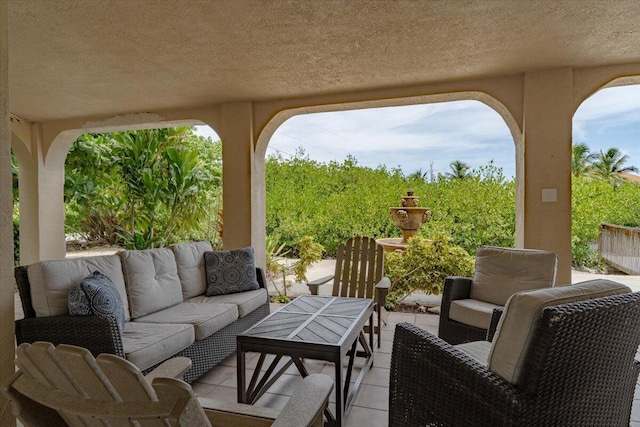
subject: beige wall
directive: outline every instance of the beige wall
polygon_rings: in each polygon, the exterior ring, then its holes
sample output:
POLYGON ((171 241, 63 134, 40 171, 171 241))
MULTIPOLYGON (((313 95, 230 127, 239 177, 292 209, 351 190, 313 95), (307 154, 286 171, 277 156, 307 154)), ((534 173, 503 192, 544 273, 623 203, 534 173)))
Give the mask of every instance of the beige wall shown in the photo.
MULTIPOLYGON (((0 382, 4 383, 14 372, 14 313, 13 256, 12 211, 12 190, 10 160, 11 134, 9 93, 8 88, 8 42, 7 19, 7 0, 0 0, 0 166, 0 288, 0 382)), ((15 425, 15 420, 12 415, 9 403, 5 398, 0 396, 0 425, 5 426, 15 425)))
MULTIPOLYGON (((94 117, 31 125, 30 139, 22 151, 27 153, 30 164, 21 171, 25 236, 23 242, 23 261, 30 262, 40 259, 57 258, 63 256, 62 185, 61 165, 72 141, 81 133, 204 123, 214 128, 223 141, 224 173, 224 209, 225 217, 224 246, 228 248, 250 245, 256 247, 258 265, 263 265, 265 228, 264 157, 269 140, 278 127, 292 115, 322 111, 336 111, 371 107, 439 102, 466 99, 480 100, 496 110, 504 119, 512 134, 516 150, 517 195, 516 200, 516 246, 552 250, 559 255, 558 283, 570 282, 571 248, 571 199, 570 176, 571 132, 573 114, 582 101, 599 88, 617 78, 640 75, 640 64, 625 65, 579 69, 565 68, 475 80, 314 97, 255 102, 240 102, 176 111, 164 111, 108 117, 94 117), (542 190, 555 192, 556 201, 542 202, 542 190)), ((23 127, 15 126, 14 134, 24 134, 23 127)))

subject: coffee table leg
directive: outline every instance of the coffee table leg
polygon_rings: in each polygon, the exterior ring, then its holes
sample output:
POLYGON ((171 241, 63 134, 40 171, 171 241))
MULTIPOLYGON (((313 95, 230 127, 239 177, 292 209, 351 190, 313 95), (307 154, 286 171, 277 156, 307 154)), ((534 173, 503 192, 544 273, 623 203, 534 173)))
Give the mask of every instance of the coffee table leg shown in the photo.
POLYGON ((238 343, 237 348, 237 377, 238 381, 237 388, 237 398, 239 403, 247 403, 246 383, 245 360, 245 354, 243 351, 240 343, 238 343))
POLYGON ((335 369, 335 426, 342 426, 342 420, 344 412, 344 405, 343 392, 344 394, 343 384, 342 373, 343 375, 342 358, 340 354, 338 359, 334 361, 335 369))

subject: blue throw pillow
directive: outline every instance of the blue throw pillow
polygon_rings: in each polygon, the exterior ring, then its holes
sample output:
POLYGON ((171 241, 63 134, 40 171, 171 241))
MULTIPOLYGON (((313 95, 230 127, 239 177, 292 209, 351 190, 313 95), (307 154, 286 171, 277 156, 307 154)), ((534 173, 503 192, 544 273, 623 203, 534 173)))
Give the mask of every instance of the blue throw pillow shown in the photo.
POLYGON ((259 289, 256 272, 254 258, 254 252, 252 246, 240 249, 224 251, 204 252, 206 279, 207 286, 206 293, 207 296, 215 296, 259 289))
POLYGON ((100 317, 115 317, 120 331, 124 331, 125 317, 123 303, 121 297, 112 281, 106 276, 95 270, 93 274, 85 278, 77 285, 70 289, 68 297, 68 305, 70 315, 76 315, 80 316, 93 315, 100 317))

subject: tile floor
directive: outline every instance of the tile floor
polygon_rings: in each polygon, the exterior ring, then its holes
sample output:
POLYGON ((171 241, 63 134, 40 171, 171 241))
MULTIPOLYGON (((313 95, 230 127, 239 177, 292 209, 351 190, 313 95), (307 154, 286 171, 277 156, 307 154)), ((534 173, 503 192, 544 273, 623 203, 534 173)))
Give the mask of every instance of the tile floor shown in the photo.
MULTIPOLYGON (((438 316, 434 314, 389 313, 388 322, 383 328, 381 349, 374 348, 374 364, 367 374, 356 399, 347 414, 345 426, 350 427, 371 426, 369 427, 388 426, 388 388, 389 370, 394 330, 397 323, 406 322, 412 323, 436 335, 438 328, 438 316)), ((236 375, 236 359, 235 353, 202 377, 192 385, 197 394, 204 397, 229 402, 237 402, 236 375)), ((281 409, 295 390, 301 379, 295 367, 291 367, 256 404, 277 409, 281 409)), ((323 373, 333 377, 333 365, 328 362, 306 360, 305 363, 311 373, 323 373)), ((640 385, 638 385, 631 415, 631 427, 640 427, 640 385)), ((258 356, 255 354, 247 357, 247 368, 255 367, 258 356)), ((332 393, 330 400, 330 408, 332 408, 334 397, 332 393)), ((272 304, 272 311, 276 310, 280 305, 272 304)), ((358 376, 354 371, 354 377, 358 376)))
MULTIPOLYGON (((396 324, 402 322, 413 323, 433 333, 437 333, 438 316, 433 314, 425 314, 389 313, 388 322, 382 333, 382 343, 380 348, 374 347, 374 361, 373 366, 366 375, 356 398, 347 415, 345 426, 349 427, 372 426, 388 426, 388 388, 389 370, 394 329, 396 324)), ((200 396, 226 402, 237 402, 236 375, 236 357, 235 353, 192 384, 196 393, 200 396)), ((295 390, 301 379, 294 365, 287 371, 255 405, 281 409, 295 390)), ((333 364, 328 362, 304 360, 310 373, 321 373, 333 376, 333 364)), ((248 376, 252 374, 251 368, 255 367, 258 358, 258 354, 252 354, 247 357, 248 376)), ((334 394, 330 399, 330 407, 333 411, 334 394)), ((272 312, 279 306, 273 304, 272 312)), ((266 362, 262 369, 268 367, 266 362)), ((358 376, 355 371, 353 377, 358 376)))
MULTIPOLYGON (((388 426, 388 382, 390 361, 394 330, 397 323, 406 322, 412 323, 436 335, 438 328, 438 316, 434 314, 389 313, 388 322, 383 328, 381 349, 374 348, 374 365, 367 374, 356 399, 347 416, 345 425, 349 427, 372 426, 388 426)), ((228 402, 237 402, 236 375, 236 359, 235 353, 197 380, 192 386, 197 394, 207 398, 228 402)), ((294 366, 288 370, 256 404, 281 410, 301 380, 294 366)), ((306 365, 311 373, 324 373, 333 377, 333 367, 331 363, 306 360, 306 365)), ((640 427, 640 385, 637 385, 631 416, 630 427, 640 427)), ((19 297, 16 293, 16 319, 23 318, 19 297)), ((255 367, 257 360, 257 354, 247 358, 247 368, 255 367)), ((272 304, 272 311, 276 310, 282 305, 272 304)), ((640 360, 640 350, 636 359, 640 360)), ((330 406, 334 400, 332 393, 330 406)), ((354 377, 358 376, 354 371, 354 377)))

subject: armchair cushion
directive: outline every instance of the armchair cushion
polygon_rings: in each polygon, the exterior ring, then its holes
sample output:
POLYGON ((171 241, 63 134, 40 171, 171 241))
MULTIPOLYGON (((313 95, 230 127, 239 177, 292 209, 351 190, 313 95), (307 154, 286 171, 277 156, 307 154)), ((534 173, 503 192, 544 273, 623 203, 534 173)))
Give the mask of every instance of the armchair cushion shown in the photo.
POLYGON ((471 326, 484 329, 488 329, 490 324, 494 308, 501 308, 501 306, 478 300, 469 299, 453 300, 449 308, 449 319, 464 323, 471 326))
POLYGON ((463 352, 469 356, 474 359, 483 366, 486 367, 488 366, 489 355, 491 347, 491 343, 487 341, 476 341, 455 345, 454 347, 463 352))
POLYGON ((555 282, 557 263, 557 256, 554 252, 539 250, 506 248, 485 246, 480 248, 477 253, 473 283, 471 289, 470 298, 487 302, 498 305, 505 305, 509 297, 516 292, 526 290, 549 287, 553 286, 555 282))
POLYGON ((553 288, 540 289, 516 293, 508 301, 494 337, 488 359, 490 370, 514 385, 518 383, 530 344, 535 332, 535 327, 542 314, 544 308, 546 307, 632 292, 627 286, 612 281, 598 279, 571 285, 553 288))

